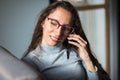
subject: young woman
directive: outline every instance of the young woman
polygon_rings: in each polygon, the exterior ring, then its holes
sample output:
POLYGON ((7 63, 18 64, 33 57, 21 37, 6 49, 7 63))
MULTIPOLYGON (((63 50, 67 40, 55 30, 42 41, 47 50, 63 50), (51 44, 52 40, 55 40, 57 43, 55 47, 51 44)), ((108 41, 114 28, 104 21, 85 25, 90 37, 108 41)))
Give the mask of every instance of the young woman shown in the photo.
POLYGON ((92 54, 89 43, 83 31, 79 17, 77 11, 69 2, 63 1, 58 1, 50 5, 42 12, 40 16, 33 35, 31 43, 27 51, 25 57, 24 55, 23 60, 27 62, 32 65, 36 69, 45 76, 47 80, 110 80, 109 76, 108 75, 101 66, 98 61, 92 54))

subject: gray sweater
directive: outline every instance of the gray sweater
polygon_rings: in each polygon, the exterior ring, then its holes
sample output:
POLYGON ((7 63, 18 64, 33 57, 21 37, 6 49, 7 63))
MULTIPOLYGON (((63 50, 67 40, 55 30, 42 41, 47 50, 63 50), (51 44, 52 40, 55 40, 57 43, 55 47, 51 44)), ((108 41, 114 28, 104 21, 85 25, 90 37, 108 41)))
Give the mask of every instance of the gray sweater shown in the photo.
POLYGON ((29 53, 23 60, 27 62, 37 69, 40 73, 41 73, 49 80, 98 80, 98 76, 97 71, 92 73, 93 72, 89 72, 86 68, 83 61, 80 58, 74 49, 72 49, 70 50, 69 59, 67 57, 67 49, 61 45, 59 46, 41 46, 41 47, 39 46, 34 50, 29 53))

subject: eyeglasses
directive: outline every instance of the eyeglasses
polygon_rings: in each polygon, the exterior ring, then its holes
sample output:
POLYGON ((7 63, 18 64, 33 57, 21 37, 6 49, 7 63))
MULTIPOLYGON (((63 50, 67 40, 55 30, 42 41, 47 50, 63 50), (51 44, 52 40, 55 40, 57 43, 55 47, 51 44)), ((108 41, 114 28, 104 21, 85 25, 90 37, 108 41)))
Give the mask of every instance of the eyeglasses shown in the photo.
POLYGON ((64 31, 64 33, 68 34, 74 32, 74 28, 66 24, 62 25, 55 19, 51 18, 48 18, 48 20, 52 21, 50 22, 51 26, 51 28, 56 29, 58 29, 61 25, 62 31, 64 31))

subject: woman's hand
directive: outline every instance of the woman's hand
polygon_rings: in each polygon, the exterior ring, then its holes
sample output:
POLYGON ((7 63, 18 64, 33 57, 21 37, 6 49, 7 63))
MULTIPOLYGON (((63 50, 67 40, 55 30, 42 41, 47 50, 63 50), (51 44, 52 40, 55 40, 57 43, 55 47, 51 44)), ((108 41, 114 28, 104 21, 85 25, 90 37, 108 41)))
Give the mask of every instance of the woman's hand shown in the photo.
POLYGON ((78 35, 74 34, 70 34, 67 39, 68 39, 68 43, 75 46, 75 48, 77 51, 80 57, 85 63, 85 64, 87 67, 89 71, 94 72, 95 70, 95 69, 91 60, 90 59, 88 52, 87 53, 86 48, 87 42, 78 35))

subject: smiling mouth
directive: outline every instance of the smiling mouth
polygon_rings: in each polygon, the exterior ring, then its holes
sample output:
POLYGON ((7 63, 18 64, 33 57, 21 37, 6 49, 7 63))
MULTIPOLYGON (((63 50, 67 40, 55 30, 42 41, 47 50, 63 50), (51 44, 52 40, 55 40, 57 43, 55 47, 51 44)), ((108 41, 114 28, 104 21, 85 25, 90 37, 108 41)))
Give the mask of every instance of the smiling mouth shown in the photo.
POLYGON ((50 36, 51 39, 55 42, 60 42, 62 39, 54 37, 55 36, 50 36))

